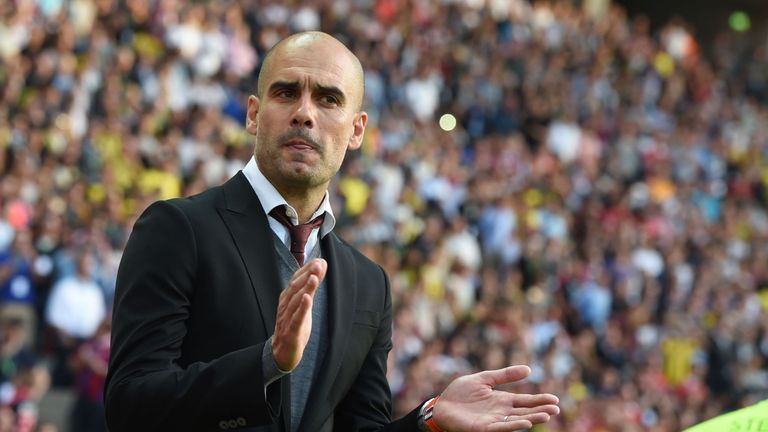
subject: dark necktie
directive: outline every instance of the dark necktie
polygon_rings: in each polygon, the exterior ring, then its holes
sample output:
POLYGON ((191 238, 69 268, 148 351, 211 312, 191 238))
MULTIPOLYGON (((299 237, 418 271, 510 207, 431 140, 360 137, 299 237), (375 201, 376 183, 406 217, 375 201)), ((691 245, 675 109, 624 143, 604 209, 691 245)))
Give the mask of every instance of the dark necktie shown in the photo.
POLYGON ((270 211, 270 215, 288 229, 291 239, 290 250, 300 266, 304 264, 305 253, 304 249, 308 239, 313 229, 320 226, 324 220, 324 213, 307 223, 297 225, 293 225, 291 220, 284 212, 284 206, 276 207, 270 211))

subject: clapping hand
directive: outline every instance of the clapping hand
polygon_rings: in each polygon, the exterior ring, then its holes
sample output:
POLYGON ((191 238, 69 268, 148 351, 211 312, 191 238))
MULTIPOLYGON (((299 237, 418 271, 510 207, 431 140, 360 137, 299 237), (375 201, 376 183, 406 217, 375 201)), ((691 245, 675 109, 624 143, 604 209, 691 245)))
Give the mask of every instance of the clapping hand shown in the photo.
POLYGON ((284 371, 291 371, 299 364, 311 333, 312 321, 312 305, 317 288, 325 277, 327 269, 327 262, 322 259, 314 259, 303 265, 293 276, 287 287, 282 292, 279 298, 275 331, 272 341, 272 350, 277 366, 284 371))
POLYGON ((534 424, 547 422, 550 417, 559 413, 558 398, 551 394, 519 394, 493 389, 498 386, 522 380, 532 372, 528 366, 520 365, 489 371, 485 371, 461 377, 452 381, 441 395, 433 410, 434 421, 445 432, 481 432, 512 431, 530 428, 534 424))

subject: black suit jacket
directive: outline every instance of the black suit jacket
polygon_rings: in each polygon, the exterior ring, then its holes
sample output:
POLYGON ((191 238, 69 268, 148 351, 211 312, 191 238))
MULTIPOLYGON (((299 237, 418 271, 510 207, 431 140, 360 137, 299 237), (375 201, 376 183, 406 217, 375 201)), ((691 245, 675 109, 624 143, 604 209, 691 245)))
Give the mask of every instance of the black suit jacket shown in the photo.
MULTIPOLYGON (((277 258, 267 219, 258 198, 243 174, 239 173, 223 185, 189 198, 155 202, 138 219, 128 242, 118 271, 113 320, 112 348, 105 392, 107 422, 111 431, 215 431, 220 430, 285 431, 290 414, 289 375, 272 384, 265 398, 262 359, 264 344, 274 331, 278 298, 282 285, 277 272, 277 258)), ((390 423, 391 397, 386 376, 386 359, 391 346, 392 315, 389 282, 383 270, 331 232, 321 240, 322 254, 329 264, 327 275, 329 336, 328 349, 310 393, 300 431, 366 431, 389 430, 416 431, 416 410, 397 422, 390 423)))

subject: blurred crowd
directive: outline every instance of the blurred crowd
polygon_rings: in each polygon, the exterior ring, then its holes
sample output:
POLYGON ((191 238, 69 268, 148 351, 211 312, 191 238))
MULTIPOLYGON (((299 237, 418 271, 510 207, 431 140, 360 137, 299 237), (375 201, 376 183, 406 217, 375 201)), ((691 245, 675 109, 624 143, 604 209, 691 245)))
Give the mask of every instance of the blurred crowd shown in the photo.
POLYGON ((195 2, 180 0, 7 0, 0 2, 0 431, 57 431, 57 426, 37 414, 37 404, 51 387, 74 389, 70 431, 104 431, 101 395, 109 349, 110 308, 121 251, 137 216, 151 201, 193 194, 221 183, 242 168, 252 153, 253 139, 243 131, 246 97, 253 93, 261 59, 275 42, 294 31, 320 29, 338 36, 359 56, 366 72, 366 103, 370 119, 363 150, 349 155, 332 190, 340 234, 384 267, 392 281, 395 324, 389 374, 397 415, 407 412, 459 374, 520 363, 532 365, 532 376, 511 390, 559 394, 563 413, 538 431, 676 431, 722 413, 768 397, 768 50, 729 30, 707 37, 707 45, 687 22, 651 23, 646 16, 632 17, 609 0, 312 0, 308 1, 242 0, 195 2), (437 123, 445 113, 458 120, 454 130, 437 123))

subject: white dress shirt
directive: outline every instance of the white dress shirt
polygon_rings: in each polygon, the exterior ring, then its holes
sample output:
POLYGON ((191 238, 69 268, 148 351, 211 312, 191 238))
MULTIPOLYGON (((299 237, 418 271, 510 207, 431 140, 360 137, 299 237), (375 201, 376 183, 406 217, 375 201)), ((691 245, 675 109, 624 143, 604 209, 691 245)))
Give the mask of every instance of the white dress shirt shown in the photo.
MULTIPOLYGON (((290 235, 286 227, 269 215, 270 211, 276 207, 285 206, 286 214, 296 226, 299 222, 296 210, 292 207, 263 174, 259 169, 253 155, 242 171, 258 197, 265 212, 271 229, 286 246, 290 249, 290 235)), ((329 195, 327 190, 322 201, 310 219, 311 220, 324 213, 325 217, 321 226, 312 230, 305 247, 308 256, 317 244, 318 239, 323 237, 333 230, 336 221, 330 204, 329 195)))

